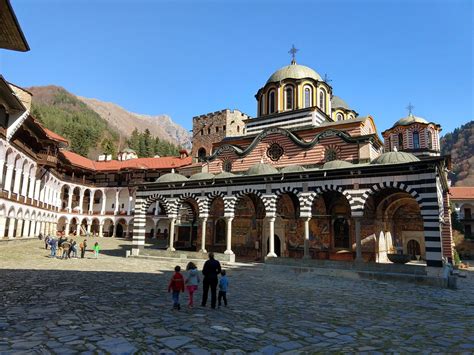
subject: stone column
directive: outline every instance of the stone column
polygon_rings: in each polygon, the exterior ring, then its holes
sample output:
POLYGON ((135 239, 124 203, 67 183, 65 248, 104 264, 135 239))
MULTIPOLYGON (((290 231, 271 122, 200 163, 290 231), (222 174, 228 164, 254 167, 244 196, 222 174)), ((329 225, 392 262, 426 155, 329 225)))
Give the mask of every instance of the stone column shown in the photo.
POLYGON ((120 190, 116 190, 115 199, 115 204, 114 215, 117 215, 119 211, 119 198, 120 190))
POLYGON ((79 213, 82 214, 83 212, 83 206, 84 194, 84 190, 80 189, 79 206, 79 213))
POLYGON ((7 164, 7 170, 4 185, 4 190, 11 192, 12 189, 11 188, 12 180, 13 176, 14 166, 12 165, 7 164))
POLYGON ((37 235, 35 235, 36 227, 36 221, 32 220, 30 222, 30 226, 29 237, 33 238, 37 235))
POLYGON ((91 233, 91 231, 92 221, 88 221, 87 224, 87 234, 90 235, 91 233))
POLYGON ((6 217, 2 216, 0 216, 0 239, 2 239, 4 237, 5 233, 6 221, 6 217))
POLYGON ((167 250, 169 251, 173 251, 177 250, 174 248, 174 240, 175 226, 176 218, 177 217, 173 216, 171 217, 170 218, 169 237, 169 246, 167 250))
POLYGON ((269 250, 267 256, 268 257, 277 257, 274 246, 274 226, 275 218, 274 216, 270 216, 269 218, 268 216, 269 228, 269 250))
POLYGON ((131 215, 132 204, 133 200, 133 196, 134 190, 129 188, 128 190, 129 192, 128 202, 127 211, 127 215, 131 215))
POLYGON ((34 193, 36 182, 35 172, 33 170, 32 174, 29 179, 29 184, 28 197, 33 200, 34 198, 34 193))
POLYGON ((30 227, 31 221, 29 220, 25 220, 24 223, 24 231, 23 233, 24 237, 30 237, 30 227))
POLYGON ((106 206, 106 195, 105 190, 102 190, 102 200, 101 211, 101 215, 104 215, 105 214, 106 206))
POLYGON ((27 193, 29 185, 29 173, 25 171, 24 173, 23 171, 23 180, 21 188, 21 195, 25 197, 25 198, 27 197, 27 193))
POLYGON ((98 235, 99 237, 103 237, 103 227, 104 223, 100 223, 99 226, 99 235, 98 235))
POLYGON ((13 192, 17 194, 19 194, 20 190, 20 184, 22 179, 23 171, 21 168, 16 168, 15 171, 14 183, 13 192))
POLYGON ((69 236, 70 224, 70 223, 68 220, 65 225, 65 229, 64 232, 65 236, 69 236))
POLYGON ((73 191, 75 191, 71 188, 69 188, 68 203, 67 210, 70 214, 72 211, 72 205, 73 191))
POLYGON ((13 239, 15 237, 14 233, 15 229, 15 218, 9 217, 9 222, 8 237, 9 239, 13 239))
POLYGON ((78 220, 78 223, 76 227, 76 236, 80 236, 81 226, 80 222, 78 220))
POLYGON ((0 159, 0 186, 4 187, 3 186, 3 182, 4 184, 3 177, 3 172, 5 165, 5 161, 2 157, 2 159, 0 159))
POLYGON ((18 218, 16 232, 15 237, 17 238, 21 238, 22 236, 22 229, 24 221, 25 220, 19 219, 18 218))
POLYGON ((90 198, 89 205, 89 209, 88 213, 91 215, 93 214, 93 210, 94 196, 94 192, 90 191, 90 198))
POLYGON ((158 216, 159 212, 159 201, 156 201, 155 206, 155 211, 154 215, 157 216, 158 216))
POLYGON ((205 247, 206 245, 206 230, 208 217, 201 217, 201 232, 202 236, 201 247, 200 252, 205 253, 207 253, 207 251, 205 247))
POLYGON ((309 242, 310 234, 309 223, 311 219, 311 217, 304 217, 304 254, 303 258, 308 259, 312 257, 310 257, 309 246, 309 242))
POLYGON ((231 249, 231 245, 232 227, 232 222, 234 217, 225 217, 226 223, 226 229, 227 239, 226 237, 227 242, 227 246, 225 251, 224 254, 231 255, 233 255, 234 254, 232 250, 231 249))
POLYGON ((356 261, 360 262, 363 261, 362 254, 361 235, 361 229, 360 222, 360 218, 354 218, 355 223, 356 243, 356 261))

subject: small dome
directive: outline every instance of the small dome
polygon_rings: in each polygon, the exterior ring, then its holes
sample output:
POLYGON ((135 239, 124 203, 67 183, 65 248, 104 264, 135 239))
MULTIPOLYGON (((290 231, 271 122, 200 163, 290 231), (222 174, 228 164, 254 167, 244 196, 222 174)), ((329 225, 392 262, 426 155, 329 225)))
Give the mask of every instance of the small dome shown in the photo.
POLYGON ((158 183, 162 183, 179 182, 183 182, 188 180, 189 179, 184 176, 176 173, 168 173, 159 177, 156 181, 158 183))
POLYGON ((216 179, 229 178, 235 177, 238 176, 232 173, 223 171, 223 172, 220 173, 215 176, 216 179))
POLYGON ((348 104, 342 99, 339 97, 334 95, 331 99, 331 104, 333 109, 340 108, 346 109, 348 110, 352 110, 348 104))
POLYGON ((122 152, 127 153, 136 153, 136 151, 130 148, 126 148, 122 150, 122 152))
POLYGON ((315 80, 322 81, 321 77, 316 71, 306 66, 300 65, 296 64, 291 64, 280 69, 273 73, 267 81, 267 84, 273 82, 279 82, 285 79, 297 79, 310 78, 315 80))
POLYGON ((216 176, 215 175, 210 173, 205 172, 201 172, 193 175, 188 179, 191 180, 203 180, 212 179, 216 176))
POLYGON ((246 173, 246 175, 261 175, 274 174, 279 173, 277 169, 271 165, 269 164, 261 163, 257 163, 249 168, 246 173))
POLYGON ((399 119, 394 125, 393 127, 398 126, 405 126, 409 125, 413 123, 421 123, 426 124, 430 123, 425 119, 420 117, 415 116, 412 114, 409 115, 409 116, 399 119))
POLYGON ((335 160, 327 162, 323 165, 323 169, 333 169, 344 168, 353 166, 353 164, 349 162, 340 160, 335 160))
POLYGON ((398 151, 396 152, 390 152, 384 153, 378 157, 371 161, 371 164, 398 164, 419 161, 419 157, 418 159, 415 155, 409 153, 398 151))
POLYGON ((306 169, 301 166, 297 165, 290 165, 288 166, 287 166, 282 169, 281 170, 282 173, 286 173, 301 172, 305 171, 306 169))

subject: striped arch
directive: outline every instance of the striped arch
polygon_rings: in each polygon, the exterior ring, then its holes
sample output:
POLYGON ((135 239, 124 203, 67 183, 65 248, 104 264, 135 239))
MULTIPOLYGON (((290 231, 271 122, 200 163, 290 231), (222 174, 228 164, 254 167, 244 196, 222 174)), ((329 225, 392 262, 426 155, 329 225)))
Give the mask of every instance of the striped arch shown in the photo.
MULTIPOLYGON (((141 206, 142 212, 145 215, 150 205, 154 202, 158 201, 163 205, 165 209, 165 213, 168 215, 171 211, 170 210, 170 206, 169 202, 166 198, 159 194, 155 194, 150 196, 146 198, 144 202, 141 206)), ((137 203, 139 199, 137 197, 137 203)))
POLYGON ((284 194, 291 193, 295 195, 297 197, 302 190, 303 189, 297 189, 299 188, 285 186, 274 191, 274 193, 277 197, 277 198, 284 194))
POLYGON ((317 186, 312 189, 314 191, 300 193, 297 195, 300 203, 300 212, 301 216, 311 216, 312 207, 314 200, 325 192, 338 192, 345 196, 350 206, 351 212, 352 214, 358 210, 357 205, 353 198, 343 187, 331 184, 327 185, 317 186))
POLYGON ((410 187, 403 183, 391 181, 389 182, 379 183, 372 186, 362 195, 361 200, 361 204, 358 205, 359 208, 363 210, 369 197, 373 195, 379 191, 384 189, 391 188, 397 189, 401 191, 406 192, 415 198, 421 208, 422 198, 416 190, 410 187))
POLYGON ((236 201, 237 201, 242 197, 249 194, 252 194, 257 195, 263 202, 263 194, 259 191, 255 189, 249 188, 245 188, 245 189, 240 191, 236 194, 234 196, 236 197, 236 201))

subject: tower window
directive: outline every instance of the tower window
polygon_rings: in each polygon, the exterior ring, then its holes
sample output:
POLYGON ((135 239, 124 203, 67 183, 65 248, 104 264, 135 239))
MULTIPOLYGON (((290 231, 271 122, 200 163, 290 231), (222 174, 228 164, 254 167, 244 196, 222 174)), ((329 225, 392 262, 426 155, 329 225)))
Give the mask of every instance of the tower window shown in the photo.
POLYGON ((293 87, 291 86, 287 86, 285 89, 285 96, 286 110, 292 110, 293 108, 293 99, 294 101, 293 94, 293 87))
POLYGON ((219 127, 216 127, 215 130, 216 133, 220 132, 219 131, 219 127))
POLYGON ((343 115, 341 113, 337 113, 336 118, 337 121, 342 121, 343 119, 343 115))
POLYGON ((198 150, 198 161, 204 161, 206 156, 206 149, 202 147, 198 150))
POLYGON ((200 135, 202 136, 204 134, 202 128, 200 131, 200 135))
POLYGON ((418 131, 414 131, 413 134, 413 143, 414 149, 418 149, 420 148, 420 144, 419 135, 418 131))
POLYGON ((312 105, 312 91, 311 87, 307 86, 305 86, 304 91, 304 106, 305 108, 313 106, 312 105))
POLYGON ((226 131, 226 125, 223 126, 223 131, 226 131))
POLYGON ((211 132, 211 129, 209 127, 208 129, 208 134, 212 133, 211 132))
POLYGON ((275 91, 273 90, 269 93, 268 102, 268 113, 271 114, 275 112, 275 91))
POLYGON ((321 90, 319 96, 319 106, 322 111, 325 111, 326 109, 326 92, 323 90, 321 90))
POLYGON ((237 126, 237 133, 241 132, 240 131, 240 126, 237 126))
POLYGON ((432 135, 431 131, 428 131, 427 138, 427 145, 428 149, 432 149, 433 148, 432 135))
POLYGON ((400 133, 398 135, 398 146, 401 151, 403 148, 403 135, 404 134, 400 133))

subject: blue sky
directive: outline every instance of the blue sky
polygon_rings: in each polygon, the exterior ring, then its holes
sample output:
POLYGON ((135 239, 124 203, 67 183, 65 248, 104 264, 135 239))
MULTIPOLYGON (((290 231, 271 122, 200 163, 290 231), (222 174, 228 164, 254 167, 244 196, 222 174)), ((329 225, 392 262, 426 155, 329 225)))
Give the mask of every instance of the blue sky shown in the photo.
POLYGON ((372 114, 380 132, 407 114, 406 106, 411 100, 416 115, 441 124, 445 133, 473 118, 473 9, 471 0, 327 1, 227 1, 78 0, 10 0, 31 48, 29 53, 0 51, 0 71, 8 80, 23 86, 55 84, 79 95, 116 103, 131 111, 146 114, 168 114, 177 122, 190 130, 193 116, 228 108, 236 108, 252 116, 256 114, 255 94, 273 72, 290 62, 288 51, 293 43, 298 49, 297 62, 311 67, 323 76, 327 74, 332 80, 333 92, 345 100, 362 115, 372 114))

